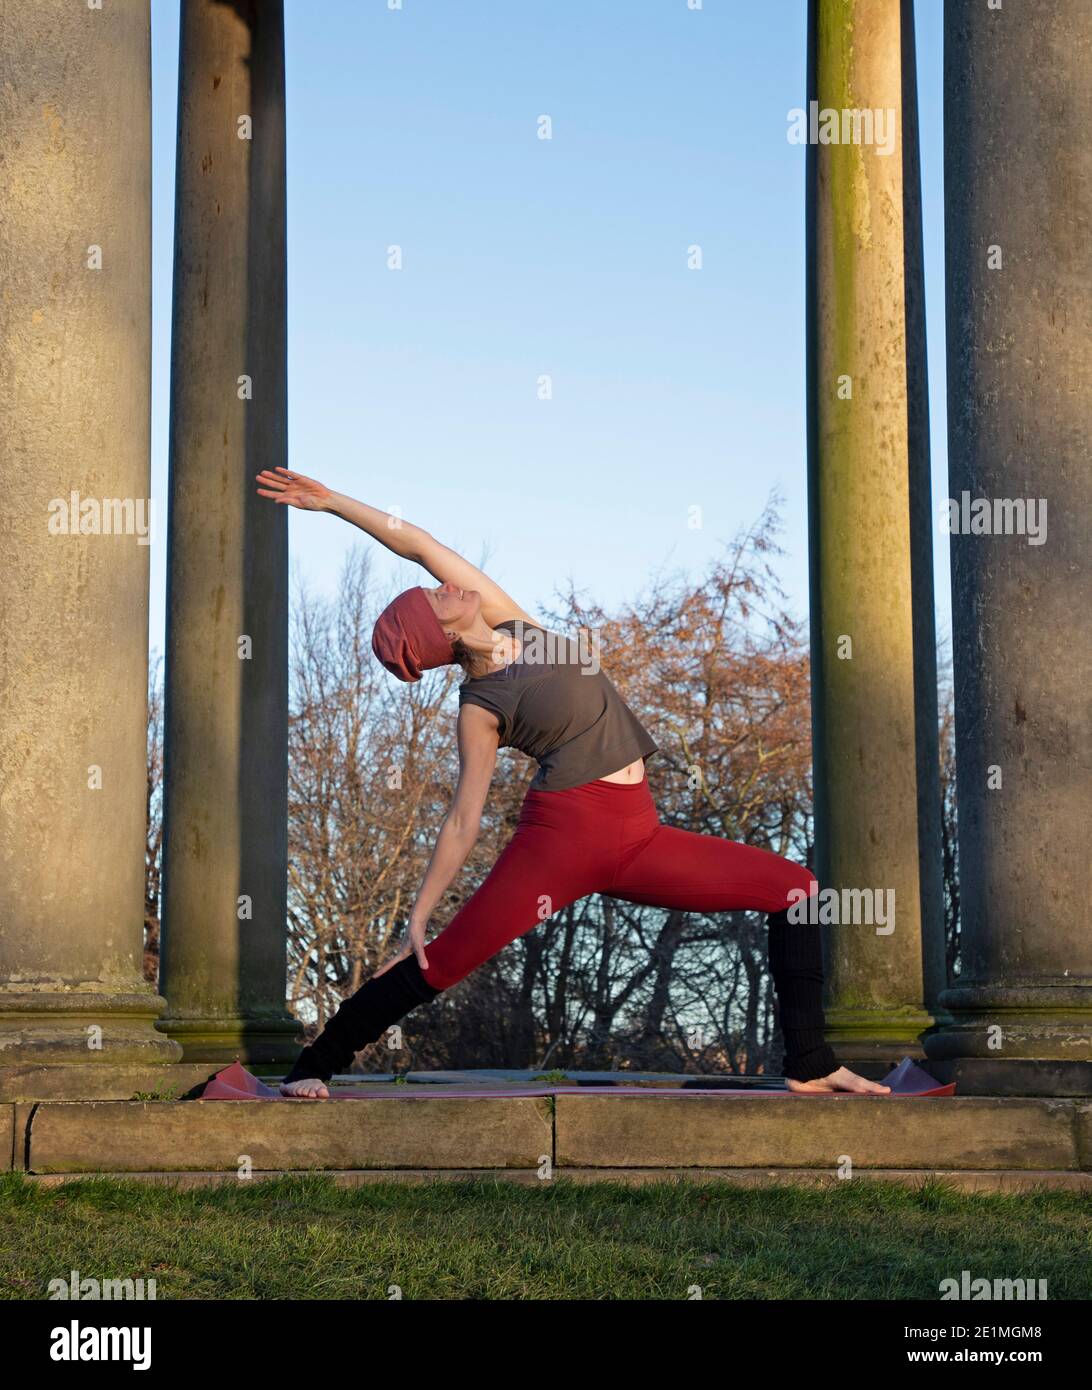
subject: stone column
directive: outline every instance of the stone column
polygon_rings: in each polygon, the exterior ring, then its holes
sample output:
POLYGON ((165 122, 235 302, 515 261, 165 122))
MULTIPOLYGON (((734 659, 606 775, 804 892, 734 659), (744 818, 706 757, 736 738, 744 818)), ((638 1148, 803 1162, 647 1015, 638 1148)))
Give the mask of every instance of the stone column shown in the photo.
POLYGON ((813 718, 817 872, 822 887, 839 892, 838 923, 825 926, 828 970, 828 1036, 844 1061, 882 1066, 908 1053, 921 1055, 918 1038, 934 1021, 923 1005, 923 953, 919 845, 914 623, 912 605, 911 469, 924 467, 919 437, 911 454, 908 369, 917 349, 908 345, 904 229, 904 144, 909 113, 903 103, 902 7, 898 0, 810 0, 809 22, 809 123, 807 222, 808 427, 813 718))
POLYGON ((173 1062, 180 1050, 153 1027, 163 1002, 142 978, 145 875, 151 319, 150 37, 148 4, 137 1, 96 10, 62 0, 0 0, 0 501, 3 528, 0 583, 0 1097, 64 1094, 63 1072, 78 1095, 83 1072, 91 1094, 106 1076, 146 1062, 173 1062))
POLYGON ((950 494, 961 512, 952 548, 962 959, 959 983, 943 997, 956 1023, 929 1040, 929 1056, 947 1062, 951 1076, 981 1091, 1087 1095, 1092 1089, 1092 910, 1087 883, 1092 811, 1092 167, 1092 7, 1084 0, 991 7, 950 0, 945 11, 945 150, 950 494))
POLYGON ((287 513, 255 495, 255 473, 287 462, 284 37, 281 0, 185 0, 182 6, 171 385, 165 840, 162 986, 169 1005, 162 1026, 184 1045, 186 1060, 276 1063, 294 1055, 297 1026, 286 1012, 287 513))
POLYGON ((943 888, 938 691, 933 539, 935 514, 932 502, 930 429, 916 51, 913 0, 901 0, 903 200, 908 430, 908 468, 915 691, 919 877, 925 1009, 938 1021, 950 1021, 939 1000, 947 985, 943 888))

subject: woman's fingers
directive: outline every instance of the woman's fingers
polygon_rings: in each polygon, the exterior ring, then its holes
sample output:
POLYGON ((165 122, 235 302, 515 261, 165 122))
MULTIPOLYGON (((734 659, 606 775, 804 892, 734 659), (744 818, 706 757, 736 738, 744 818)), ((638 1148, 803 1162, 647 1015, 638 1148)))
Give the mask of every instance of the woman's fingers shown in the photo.
POLYGON ((410 947, 403 947, 391 959, 373 973, 373 979, 385 973, 401 960, 406 958, 410 953, 410 947))
POLYGON ((300 474, 291 473, 286 470, 271 471, 264 470, 256 475, 256 480, 266 486, 281 492, 297 491, 302 492, 317 489, 321 486, 315 480, 300 474))
POLYGON ((258 495, 281 503, 300 507, 304 509, 314 509, 315 500, 319 495, 320 485, 302 475, 290 474, 287 469, 276 473, 264 470, 256 476, 256 481, 261 485, 257 489, 258 495))
POLYGON ((392 957, 373 973, 372 979, 385 973, 400 961, 408 958, 411 954, 415 955, 422 969, 427 969, 428 964, 424 940, 418 941, 406 936, 397 951, 392 957))

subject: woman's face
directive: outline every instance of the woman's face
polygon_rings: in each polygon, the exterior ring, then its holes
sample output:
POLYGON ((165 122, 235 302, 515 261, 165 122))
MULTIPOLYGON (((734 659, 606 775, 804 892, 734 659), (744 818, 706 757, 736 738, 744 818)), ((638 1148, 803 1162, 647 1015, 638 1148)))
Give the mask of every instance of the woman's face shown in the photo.
POLYGON ((481 601, 479 592, 475 590, 464 590, 451 583, 443 583, 436 588, 425 590, 436 611, 439 621, 446 630, 463 631, 470 627, 480 608, 481 601))

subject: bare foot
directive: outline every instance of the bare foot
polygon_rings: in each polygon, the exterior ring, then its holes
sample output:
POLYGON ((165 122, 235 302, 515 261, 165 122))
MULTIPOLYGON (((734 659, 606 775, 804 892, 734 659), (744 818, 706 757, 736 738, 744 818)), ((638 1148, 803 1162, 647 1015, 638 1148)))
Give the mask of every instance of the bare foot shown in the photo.
POLYGON ((316 1078, 300 1079, 290 1083, 281 1083, 280 1092, 282 1096, 296 1098, 319 1099, 329 1099, 329 1093, 325 1082, 316 1078))
POLYGON ((885 1095, 890 1093, 891 1087, 865 1079, 842 1066, 827 1076, 809 1081, 802 1081, 786 1078, 786 1086, 792 1093, 805 1094, 839 1092, 885 1095))

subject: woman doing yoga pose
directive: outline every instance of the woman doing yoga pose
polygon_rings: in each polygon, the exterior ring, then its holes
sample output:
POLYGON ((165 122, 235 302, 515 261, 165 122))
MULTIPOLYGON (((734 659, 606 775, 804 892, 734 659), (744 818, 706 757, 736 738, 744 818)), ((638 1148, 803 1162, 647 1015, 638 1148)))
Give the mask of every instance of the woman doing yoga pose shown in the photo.
POLYGON ((462 665, 457 735, 461 774, 397 953, 340 1007, 318 1038, 303 1050, 281 1087, 283 1095, 328 1099, 327 1081, 407 1013, 452 986, 546 917, 594 892, 633 903, 700 912, 755 910, 768 914, 770 966, 786 1049, 783 1069, 790 1091, 886 1093, 888 1089, 841 1067, 824 1038, 821 942, 817 926, 789 921, 788 905, 819 886, 810 870, 760 848, 661 824, 645 778, 645 760, 658 747, 583 645, 549 632, 482 572, 420 528, 340 494, 301 474, 279 469, 258 474, 260 496, 305 510, 330 512, 358 526, 400 557, 419 563, 440 584, 408 589, 387 606, 374 626, 372 649, 385 667, 406 683, 419 680, 423 671, 451 663, 462 665), (499 746, 516 747, 540 764, 521 807, 517 829, 486 878, 442 931, 426 945, 428 920, 474 845, 499 746))

